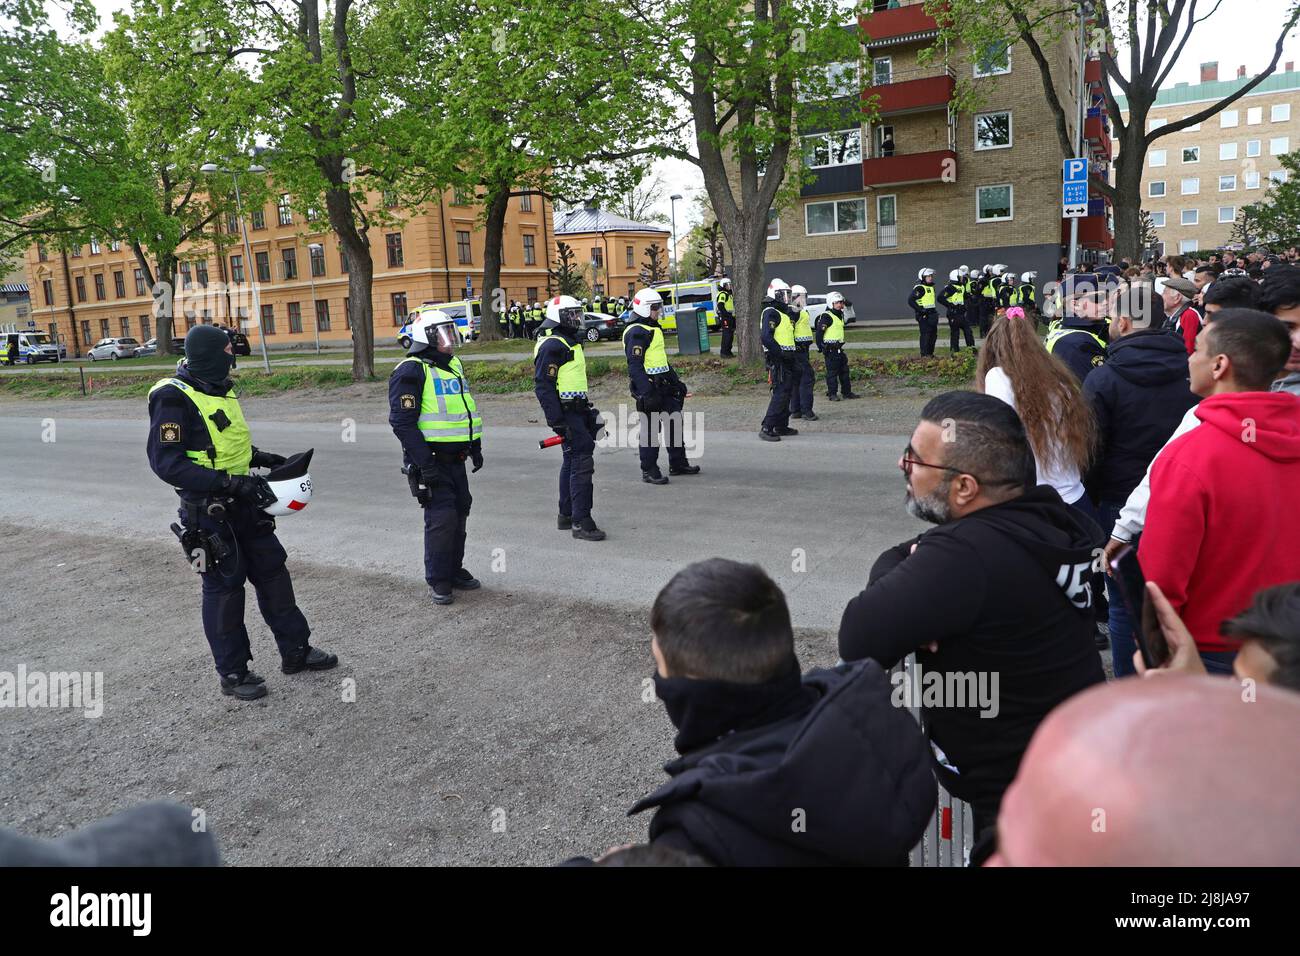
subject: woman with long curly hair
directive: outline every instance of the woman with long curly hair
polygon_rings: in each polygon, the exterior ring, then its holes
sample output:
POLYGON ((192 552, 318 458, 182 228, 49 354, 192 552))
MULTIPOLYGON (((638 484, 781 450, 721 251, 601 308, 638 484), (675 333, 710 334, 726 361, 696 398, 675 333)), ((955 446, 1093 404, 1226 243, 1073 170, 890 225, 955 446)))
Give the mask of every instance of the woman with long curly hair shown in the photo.
POLYGON ((1096 425, 1089 403, 1083 398, 1076 376, 1060 361, 1048 353, 1037 334, 1034 323, 1017 310, 994 321, 980 351, 976 374, 976 388, 1013 406, 1023 423, 1036 460, 1039 483, 1051 485, 1065 502, 1096 518, 1096 513, 1085 493, 1082 477, 1095 451, 1096 425))

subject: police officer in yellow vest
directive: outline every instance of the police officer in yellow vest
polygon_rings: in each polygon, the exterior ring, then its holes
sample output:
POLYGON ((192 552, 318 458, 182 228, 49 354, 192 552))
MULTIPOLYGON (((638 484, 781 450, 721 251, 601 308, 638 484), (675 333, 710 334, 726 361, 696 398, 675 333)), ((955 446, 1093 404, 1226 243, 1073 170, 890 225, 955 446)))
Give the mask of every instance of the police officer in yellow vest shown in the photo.
POLYGON ((716 301, 716 311, 717 323, 721 333, 721 342, 719 354, 723 357, 734 357, 733 345, 736 322, 734 311, 734 301, 731 288, 731 279, 724 277, 718 280, 719 290, 716 301))
POLYGON ((925 268, 918 271, 918 281, 908 298, 907 303, 912 309, 920 330, 920 352, 922 356, 933 356, 937 336, 938 320, 936 308, 936 292, 934 284, 934 269, 925 268))
POLYGON ((827 297, 827 308, 816 320, 815 332, 816 346, 825 358, 828 395, 829 401, 840 401, 840 390, 846 400, 860 397, 852 392, 847 357, 844 353, 845 335, 844 313, 845 299, 839 292, 832 292, 827 297))
POLYGON ((804 286, 797 284, 791 287, 791 313, 794 319, 794 335, 796 348, 795 359, 796 378, 791 388, 790 409, 792 418, 813 421, 820 420, 813 410, 813 392, 815 380, 815 373, 810 360, 810 350, 815 340, 811 318, 807 310, 807 291, 804 286))
POLYGON ((760 438, 765 441, 778 441, 798 434, 798 430, 789 426, 790 413, 789 408, 790 393, 796 374, 797 351, 790 302, 790 286, 778 277, 769 282, 760 321, 760 334, 771 384, 772 394, 760 430, 760 438))
POLYGON ((338 658, 309 645, 310 628, 295 599, 284 550, 275 534, 275 520, 262 509, 276 505, 277 497, 265 478, 250 474, 252 468, 274 468, 286 463, 284 457, 255 449, 229 376, 234 360, 230 339, 220 327, 196 324, 185 336, 185 357, 174 376, 160 380, 149 392, 150 427, 146 450, 153 473, 178 491, 182 528, 173 525, 193 566, 202 576, 202 620, 224 694, 244 701, 266 696, 265 681, 247 668, 252 655, 244 618, 246 580, 253 583, 260 610, 278 645, 284 674, 335 668, 338 658))
POLYGON ((407 357, 396 365, 389 380, 389 422, 403 449, 403 471, 424 513, 424 573, 434 604, 447 605, 454 601, 453 589, 476 590, 482 585, 463 565, 467 522, 472 503, 464 461, 472 460, 474 473, 482 467, 482 420, 468 386, 460 359, 453 354, 460 338, 453 318, 442 311, 423 312, 410 326, 411 343, 407 357))
POLYGON ((966 311, 966 283, 959 270, 952 270, 949 275, 949 281, 937 295, 938 302, 944 306, 950 330, 950 349, 955 354, 960 351, 960 337, 963 329, 967 346, 974 349, 974 342, 966 311))
POLYGON ((593 498, 594 448, 601 426, 598 410, 589 402, 585 360, 581 339, 584 309, 578 299, 560 294, 549 299, 546 308, 546 318, 534 350, 534 390, 548 426, 563 439, 557 528, 570 531, 575 539, 591 541, 604 540, 607 534, 596 526, 591 514, 593 498))
POLYGON ((632 315, 623 335, 631 391, 640 420, 639 454, 643 482, 659 485, 667 484, 670 480, 662 474, 658 463, 660 431, 664 433, 668 446, 669 472, 673 476, 699 474, 700 468, 688 462, 683 442, 682 412, 687 389, 669 363, 659 322, 663 298, 653 289, 643 287, 632 299, 632 315))
POLYGON ((1058 322, 1051 325, 1045 343, 1048 352, 1066 364, 1082 384, 1092 369, 1105 363, 1108 340, 1108 326, 1106 320, 1112 283, 1097 274, 1085 273, 1065 276, 1060 286, 1064 299, 1063 314, 1058 322))

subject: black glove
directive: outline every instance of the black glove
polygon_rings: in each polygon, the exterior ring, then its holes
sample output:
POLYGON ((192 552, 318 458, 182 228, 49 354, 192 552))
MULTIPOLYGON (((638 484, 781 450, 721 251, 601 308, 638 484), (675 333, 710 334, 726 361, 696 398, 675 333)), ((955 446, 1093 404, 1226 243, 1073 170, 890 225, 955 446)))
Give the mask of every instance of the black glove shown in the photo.
POLYGON ((473 464, 472 473, 475 473, 483 467, 484 461, 481 448, 481 444, 478 440, 471 444, 470 453, 470 458, 473 464))
POLYGON ((677 378, 675 385, 676 394, 678 399, 684 401, 689 391, 685 383, 678 379, 677 378))
POLYGON ((548 423, 553 432, 562 438, 567 438, 567 425, 561 421, 560 423, 552 424, 548 423))
POLYGON ((430 491, 438 485, 440 481, 440 475, 435 462, 420 467, 419 471, 420 483, 429 489, 430 491))
POLYGON ((257 468, 275 468, 285 464, 287 460, 284 456, 262 451, 254 447, 250 462, 250 467, 257 468))
POLYGON ((650 392, 645 396, 636 398, 636 405, 637 411, 644 412, 657 412, 662 411, 663 407, 662 397, 657 390, 652 388, 650 392))
POLYGON ((264 478, 248 475, 228 475, 223 490, 232 496, 249 503, 258 508, 264 508, 272 504, 277 500, 275 495, 264 478))

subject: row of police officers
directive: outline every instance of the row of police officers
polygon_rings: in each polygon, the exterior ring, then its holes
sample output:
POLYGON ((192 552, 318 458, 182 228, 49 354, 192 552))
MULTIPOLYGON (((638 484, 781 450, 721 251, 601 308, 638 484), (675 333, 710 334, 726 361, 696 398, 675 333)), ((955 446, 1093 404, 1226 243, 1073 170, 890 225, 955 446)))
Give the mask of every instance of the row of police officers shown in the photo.
POLYGON ((921 268, 907 301, 919 326, 921 355, 933 356, 938 334, 938 305, 943 306, 949 327, 951 352, 958 353, 963 334, 967 347, 974 348, 973 329, 978 328, 981 336, 986 335, 997 310, 1020 306, 1029 318, 1036 320, 1038 309, 1035 272, 1025 272, 1018 277, 1005 264, 986 264, 980 269, 962 266, 951 271, 946 285, 937 289, 934 269, 921 268))

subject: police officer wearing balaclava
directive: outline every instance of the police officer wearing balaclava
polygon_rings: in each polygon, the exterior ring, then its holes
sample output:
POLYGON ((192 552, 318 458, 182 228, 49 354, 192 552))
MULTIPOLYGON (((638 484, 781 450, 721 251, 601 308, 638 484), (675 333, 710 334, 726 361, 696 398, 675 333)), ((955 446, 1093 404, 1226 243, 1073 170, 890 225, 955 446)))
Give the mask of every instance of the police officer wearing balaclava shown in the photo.
POLYGON ((176 490, 181 500, 182 545, 189 555, 203 554, 195 567, 202 575, 202 621, 219 676, 222 693, 246 701, 266 695, 265 680, 248 669, 252 654, 244 618, 246 581, 252 581, 260 610, 278 645, 284 674, 334 668, 339 658, 309 645, 310 628, 296 602, 284 551, 275 534, 275 519, 262 510, 277 499, 264 478, 252 475, 249 469, 284 465, 284 457, 255 449, 229 375, 235 360, 230 340, 222 328, 198 324, 185 335, 185 356, 174 375, 160 380, 149 392, 150 423, 147 450, 152 471, 176 490), (201 541, 202 552, 190 547, 201 541))

